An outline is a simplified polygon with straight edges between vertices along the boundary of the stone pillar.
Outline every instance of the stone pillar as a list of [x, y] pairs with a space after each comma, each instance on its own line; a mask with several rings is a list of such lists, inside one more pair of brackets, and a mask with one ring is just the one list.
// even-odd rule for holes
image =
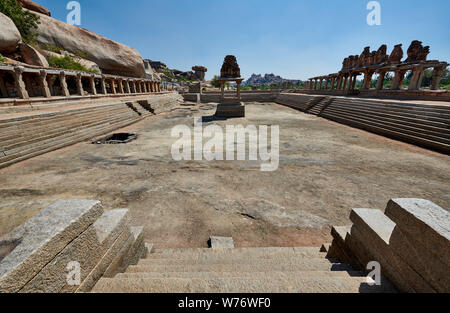
[[237, 82], [237, 97], [240, 102], [241, 98], [241, 81], [237, 81], [236, 84]]
[[335, 81], [336, 83], [336, 78], [334, 75], [331, 79], [331, 85], [330, 89], [333, 90], [334, 89]]
[[130, 87], [129, 83], [130, 84], [129, 80], [127, 78], [125, 81], [124, 79], [125, 87], [125, 92], [128, 94], [132, 93], [131, 92]]
[[123, 81], [120, 77], [117, 81], [118, 83], [119, 88], [119, 92], [120, 94], [124, 94]]
[[418, 90], [420, 89], [423, 77], [424, 69], [422, 68], [414, 68], [413, 70], [413, 74], [411, 80], [408, 90]]
[[131, 85], [131, 89], [133, 94], [136, 94], [137, 92], [136, 86], [136, 82], [137, 81], [134, 80], [130, 81]]
[[318, 88], [320, 91], [322, 89], [323, 79], [321, 78], [320, 77], [319, 82], [320, 80]]
[[15, 80], [15, 84], [17, 91], [18, 94], [21, 99], [29, 99], [29, 95], [25, 84], [23, 80], [23, 69], [20, 67], [15, 67], [15, 73], [14, 71]]
[[432, 82], [431, 86], [431, 90], [438, 90], [439, 88], [439, 87], [445, 67], [435, 67], [434, 69]]
[[338, 76], [338, 80], [337, 84], [336, 89], [339, 90], [341, 89], [343, 80], [343, 76], [341, 74]]
[[115, 87], [115, 79], [110, 79], [110, 83], [112, 94], [117, 94], [117, 91]]
[[358, 74], [355, 74], [353, 79], [353, 83], [352, 88], [354, 91], [356, 89], [356, 85]]
[[0, 92], [2, 96], [3, 97], [9, 98], [7, 97], [9, 97], [7, 89], [2, 76], [0, 74]]
[[402, 86], [406, 71], [407, 70], [397, 70], [393, 79], [391, 87], [391, 90], [399, 90], [401, 87]]
[[221, 87], [220, 86], [221, 90], [221, 102], [225, 101], [224, 100], [225, 94], [224, 95], [225, 89], [225, 83], [224, 81], [220, 81]]
[[310, 82], [308, 86], [308, 89], [313, 89], [313, 80], [312, 79], [309, 80]]
[[353, 85], [353, 80], [352, 82], [353, 78], [353, 73], [352, 73], [348, 75], [350, 76], [349, 77], [347, 86], [347, 90], [351, 90]]
[[64, 71], [61, 71], [59, 77], [60, 79], [61, 91], [64, 97], [70, 97], [70, 93], [68, 89], [66, 78], [66, 75]]
[[157, 84], [157, 91], [160, 92], [161, 92], [161, 84], [159, 81]]
[[76, 77], [77, 89], [77, 93], [82, 96], [84, 95], [84, 92], [82, 82], [82, 77], [80, 73], [78, 73]]
[[106, 82], [104, 77], [102, 77], [101, 80], [101, 84], [102, 94], [106, 95], [107, 93]]
[[369, 90], [371, 85], [372, 79], [374, 72], [372, 71], [365, 71], [364, 75], [364, 79], [363, 84], [361, 90]]
[[141, 93], [141, 88], [140, 81], [136, 81], [135, 84], [136, 82], [136, 87], [137, 93]]
[[91, 89], [93, 95], [97, 95], [96, 85], [95, 84], [95, 78], [93, 75], [89, 77]]
[[39, 79], [39, 83], [43, 93], [44, 97], [49, 98], [51, 97], [51, 94], [50, 89], [48, 85], [47, 78], [47, 71], [45, 70], [41, 70], [40, 73]]
[[376, 88], [378, 90], [382, 90], [383, 88], [385, 78], [386, 74], [386, 71], [380, 71], [379, 74], [378, 80]]
[[316, 90], [317, 88], [317, 79], [314, 79], [314, 83], [313, 90]]

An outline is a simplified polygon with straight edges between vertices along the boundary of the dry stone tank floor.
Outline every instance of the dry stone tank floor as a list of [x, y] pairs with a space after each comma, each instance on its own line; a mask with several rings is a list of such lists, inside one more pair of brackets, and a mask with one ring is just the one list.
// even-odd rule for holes
[[427, 198], [444, 208], [450, 207], [450, 157], [332, 122], [272, 103], [247, 103], [247, 118], [213, 122], [219, 125], [233, 124], [280, 125], [280, 166], [277, 172], [261, 173], [259, 162], [223, 161], [173, 161], [170, 153], [171, 145], [177, 139], [171, 137], [171, 128], [182, 123], [192, 127], [195, 116], [212, 116], [216, 106], [185, 107], [172, 112], [149, 117], [138, 123], [117, 131], [137, 134], [139, 139], [123, 145], [95, 145], [85, 142], [22, 162], [0, 170], [0, 234], [6, 234], [44, 208], [58, 200], [83, 199], [99, 199], [107, 209], [128, 208], [133, 225], [144, 225], [146, 240], [158, 248], [205, 247], [210, 235], [233, 237], [236, 247], [300, 246], [318, 246], [331, 241], [330, 230], [332, 226], [347, 225], [351, 207], [368, 207], [383, 210], [389, 198]]

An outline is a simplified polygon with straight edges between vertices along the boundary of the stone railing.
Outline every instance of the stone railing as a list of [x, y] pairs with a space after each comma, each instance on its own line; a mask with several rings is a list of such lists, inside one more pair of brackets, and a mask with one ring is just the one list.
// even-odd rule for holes
[[147, 248], [144, 243], [143, 227], [130, 227], [130, 219], [128, 210], [123, 209], [104, 211], [99, 201], [79, 200], [59, 201], [36, 214], [24, 224], [18, 227], [10, 233], [0, 238], [0, 293], [63, 293], [88, 292], [101, 277], [114, 277], [117, 273], [122, 272], [131, 264], [137, 264], [138, 260], [146, 254]]
[[380, 273], [396, 286], [399, 291], [404, 292], [449, 293], [450, 287], [450, 213], [432, 202], [421, 199], [393, 199], [388, 203], [385, 213], [379, 210], [369, 209], [353, 209], [350, 216], [353, 225], [344, 227], [333, 227], [332, 231], [333, 241], [328, 249], [328, 257], [337, 259], [350, 264], [356, 269], [372, 271], [376, 261], [381, 267]]
[[142, 78], [134, 78], [67, 70], [44, 68], [17, 66], [0, 63], [0, 94], [2, 98], [17, 99], [44, 98], [77, 96], [100, 95], [133, 94], [156, 93], [162, 91], [161, 82]]

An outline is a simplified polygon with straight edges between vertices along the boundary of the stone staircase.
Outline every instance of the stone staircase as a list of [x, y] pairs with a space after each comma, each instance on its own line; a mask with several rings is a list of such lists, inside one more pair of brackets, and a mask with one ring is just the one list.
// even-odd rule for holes
[[103, 278], [97, 283], [92, 292], [97, 293], [361, 293], [396, 292], [389, 282], [383, 282], [381, 286], [372, 286], [368, 283], [372, 279], [365, 277], [364, 273], [353, 269], [350, 265], [339, 263], [338, 259], [326, 259], [326, 253], [320, 252], [320, 248], [309, 247], [289, 248], [249, 248], [227, 249], [180, 249], [158, 250], [152, 249], [152, 245], [147, 245], [149, 253], [145, 259], [141, 259], [137, 265], [129, 267], [125, 273], [118, 274], [113, 278]]
[[357, 99], [335, 98], [329, 106], [325, 108], [321, 115], [322, 117], [390, 137], [423, 146], [430, 147], [437, 150], [450, 153], [450, 107], [440, 106], [439, 107], [427, 105], [408, 105], [378, 101], [370, 101], [362, 99]]
[[320, 116], [323, 110], [324, 110], [332, 103], [333, 99], [334, 98], [328, 97], [324, 97], [323, 99], [319, 101], [316, 105], [312, 106], [307, 112], [315, 115]]
[[446, 153], [450, 154], [450, 106], [428, 105], [376, 100], [371, 100], [360, 98], [336, 97], [325, 97], [296, 94], [280, 94], [276, 102], [305, 112], [314, 114], [337, 122], [392, 138]]
[[181, 101], [181, 96], [173, 94], [151, 96], [144, 100], [99, 105], [56, 109], [41, 113], [36, 112], [16, 115], [0, 118], [0, 168], [49, 152], [102, 135], [137, 122], [149, 116], [173, 109], [178, 106]]

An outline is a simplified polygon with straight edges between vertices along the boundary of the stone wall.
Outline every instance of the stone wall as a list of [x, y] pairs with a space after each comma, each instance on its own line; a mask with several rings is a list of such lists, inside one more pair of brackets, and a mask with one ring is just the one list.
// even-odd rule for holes
[[99, 201], [81, 200], [59, 201], [41, 211], [25, 223], [0, 239], [0, 293], [63, 293], [88, 292], [101, 277], [112, 277], [116, 274], [125, 270], [129, 265], [134, 264], [147, 253], [143, 238], [143, 227], [131, 227], [128, 209], [121, 209], [105, 211]]
[[353, 209], [350, 216], [353, 225], [344, 227], [333, 227], [332, 231], [333, 241], [328, 251], [328, 257], [337, 259], [350, 264], [361, 270], [373, 270], [366, 267], [371, 262], [378, 262], [381, 266], [381, 274], [391, 282], [402, 292], [449, 293], [450, 287], [450, 213], [444, 209], [427, 200], [419, 199], [391, 199], [388, 204], [385, 213], [379, 210], [369, 209]]

